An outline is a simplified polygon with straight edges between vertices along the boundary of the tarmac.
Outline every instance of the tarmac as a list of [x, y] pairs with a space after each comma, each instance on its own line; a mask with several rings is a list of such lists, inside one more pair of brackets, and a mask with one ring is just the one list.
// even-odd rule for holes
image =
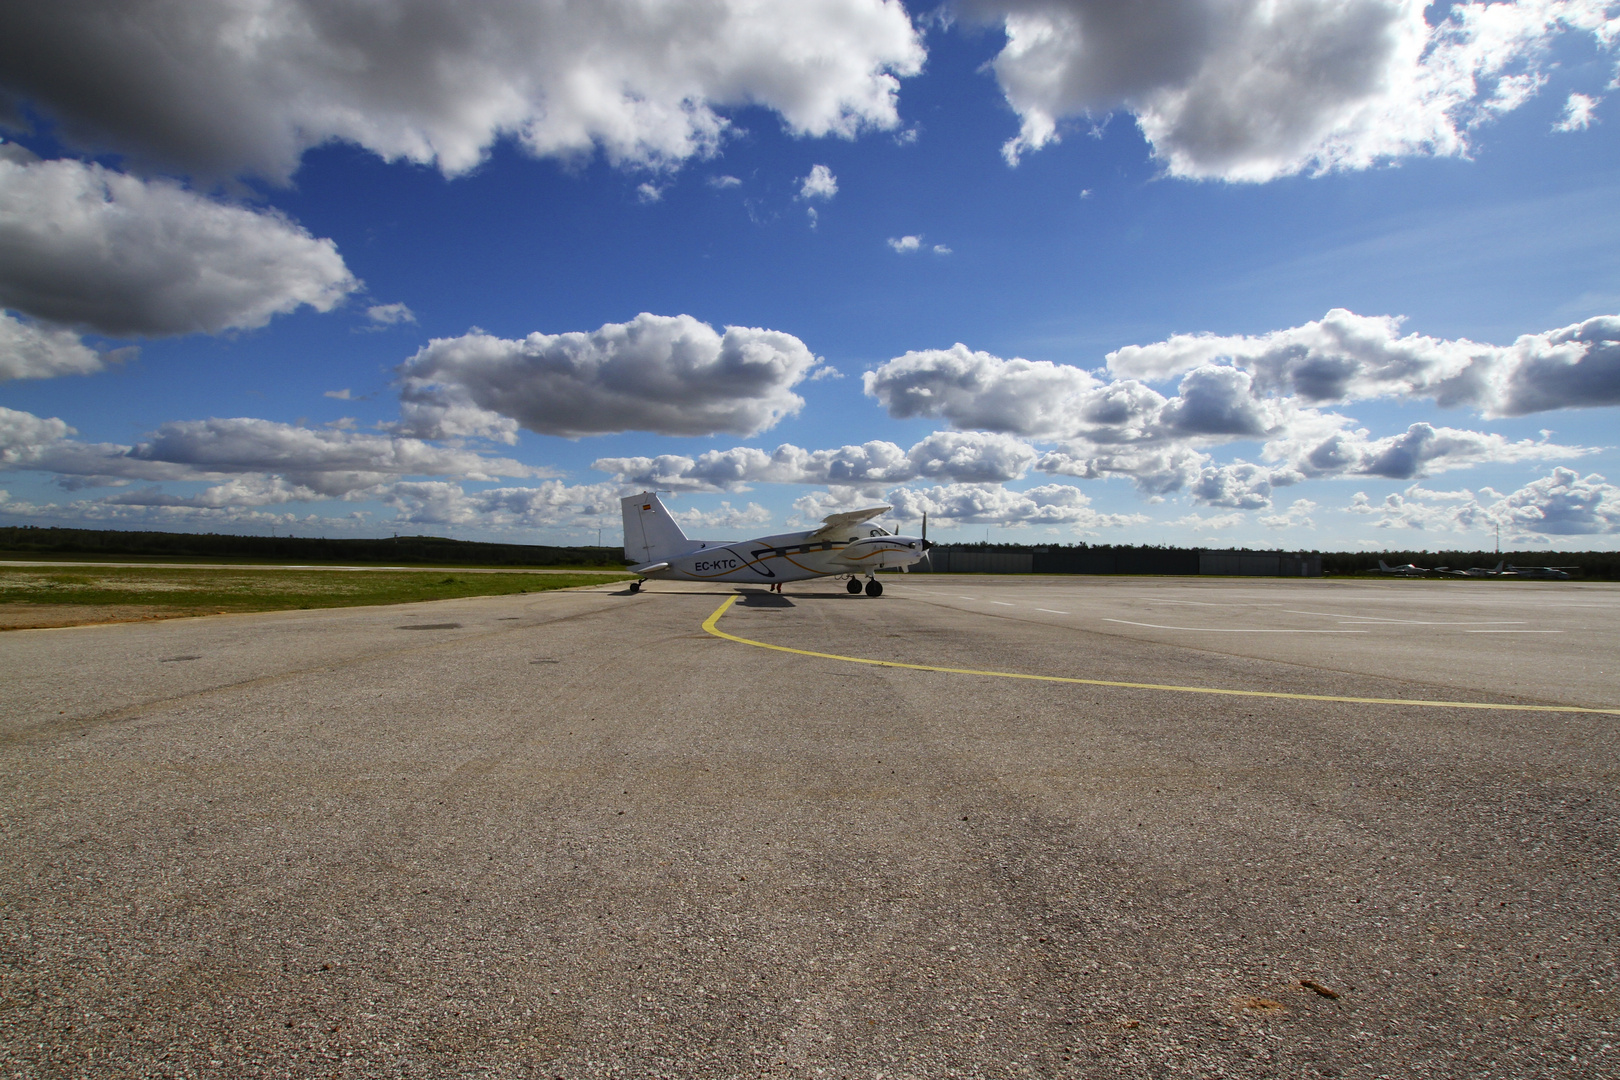
[[1595, 1077], [1618, 1074], [1620, 586], [1581, 583], [994, 577], [886, 574], [884, 597], [849, 596], [835, 580], [763, 590], [657, 582], [389, 607], [288, 612], [0, 633], [0, 1076]]

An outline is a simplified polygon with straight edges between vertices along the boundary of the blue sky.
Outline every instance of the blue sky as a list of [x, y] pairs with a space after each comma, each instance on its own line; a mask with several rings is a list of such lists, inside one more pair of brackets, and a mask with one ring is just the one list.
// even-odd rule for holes
[[538, 543], [616, 541], [619, 494], [656, 486], [696, 534], [750, 536], [879, 502], [944, 539], [1349, 549], [1487, 546], [1615, 548], [1619, 534], [1620, 150], [1614, 108], [1620, 4], [1581, 0], [1426, 6], [1405, 1], [991, 0], [940, 7], [868, 0], [542, 3], [81, 2], [0, 15], [0, 523], [354, 536], [421, 532]]

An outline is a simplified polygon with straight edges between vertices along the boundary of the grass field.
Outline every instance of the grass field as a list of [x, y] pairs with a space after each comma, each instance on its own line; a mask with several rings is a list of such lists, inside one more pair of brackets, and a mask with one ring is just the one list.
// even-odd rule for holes
[[567, 573], [253, 569], [242, 567], [177, 568], [153, 565], [138, 567], [0, 567], [0, 630], [208, 614], [406, 603], [439, 599], [536, 592], [625, 580], [635, 575], [620, 573]]

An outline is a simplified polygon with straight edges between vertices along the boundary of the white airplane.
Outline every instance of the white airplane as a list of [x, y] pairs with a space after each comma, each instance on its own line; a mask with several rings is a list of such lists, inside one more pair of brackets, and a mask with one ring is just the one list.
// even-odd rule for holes
[[631, 571], [643, 578], [630, 584], [630, 592], [638, 592], [646, 579], [763, 583], [778, 591], [783, 583], [822, 577], [849, 577], [847, 591], [853, 594], [861, 592], [860, 575], [866, 578], [865, 593], [874, 598], [884, 590], [875, 576], [876, 570], [897, 567], [905, 571], [933, 546], [926, 538], [896, 535], [868, 522], [892, 509], [886, 505], [826, 516], [820, 528], [733, 543], [690, 540], [655, 493], [644, 493], [621, 499], [626, 557], [632, 561]]

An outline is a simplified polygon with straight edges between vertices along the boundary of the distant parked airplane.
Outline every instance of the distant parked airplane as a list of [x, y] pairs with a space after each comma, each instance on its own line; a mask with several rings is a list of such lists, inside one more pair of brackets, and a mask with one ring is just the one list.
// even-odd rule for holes
[[1454, 570], [1444, 567], [1437, 567], [1434, 572], [1457, 577], [1495, 577], [1504, 576], [1504, 562], [1500, 561], [1496, 567], [1490, 569], [1479, 567], [1475, 567], [1464, 570]]
[[1522, 567], [1509, 564], [1505, 573], [1520, 577], [1540, 579], [1569, 580], [1572, 576], [1569, 571], [1578, 570], [1577, 566], [1562, 566]]
[[1410, 563], [1394, 567], [1388, 566], [1383, 560], [1379, 560], [1379, 569], [1381, 573], [1400, 576], [1412, 577], [1425, 576], [1432, 572], [1428, 569], [1422, 568]]
[[[866, 577], [865, 592], [870, 597], [880, 596], [884, 588], [874, 575], [878, 569], [897, 567], [903, 570], [922, 559], [932, 545], [924, 537], [898, 536], [868, 522], [892, 508], [882, 506], [826, 516], [818, 529], [763, 537], [737, 543], [689, 540], [656, 494], [644, 493], [622, 499], [626, 559], [632, 560], [631, 571], [646, 578], [767, 584], [777, 591], [783, 583], [822, 577], [849, 577], [847, 592], [861, 592], [860, 575]], [[639, 592], [643, 580], [630, 583], [630, 592]]]

